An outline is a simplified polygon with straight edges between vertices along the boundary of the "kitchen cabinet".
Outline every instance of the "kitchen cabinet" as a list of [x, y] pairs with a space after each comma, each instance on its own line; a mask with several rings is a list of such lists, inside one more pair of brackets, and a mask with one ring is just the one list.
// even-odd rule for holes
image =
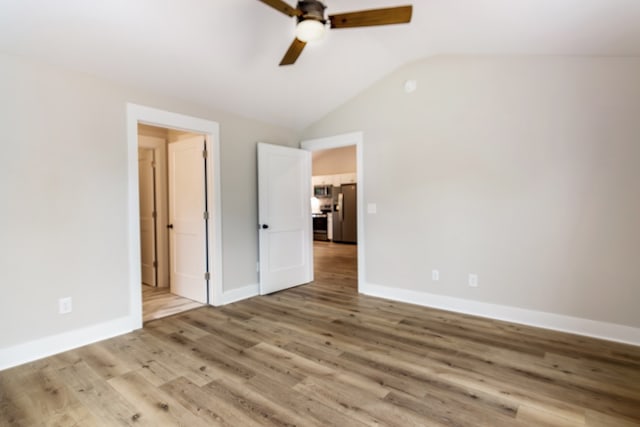
[[314, 186], [319, 185], [334, 185], [333, 179], [333, 175], [319, 175], [317, 176], [313, 176], [312, 179], [312, 183]]
[[357, 177], [357, 175], [354, 171], [353, 173], [349, 173], [339, 174], [339, 184], [335, 184], [333, 185], [351, 184], [356, 183]]
[[351, 184], [356, 183], [357, 179], [357, 175], [354, 171], [353, 173], [348, 173], [328, 175], [318, 175], [312, 177], [312, 186], [322, 185], [326, 185], [339, 186], [343, 184]]

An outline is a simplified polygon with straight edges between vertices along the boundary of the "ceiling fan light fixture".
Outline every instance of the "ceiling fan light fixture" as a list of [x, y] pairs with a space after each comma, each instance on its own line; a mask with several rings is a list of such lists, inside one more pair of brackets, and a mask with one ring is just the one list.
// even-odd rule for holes
[[308, 42], [320, 40], [324, 35], [326, 31], [325, 25], [323, 22], [313, 19], [305, 19], [299, 21], [296, 27], [295, 34], [297, 39], [304, 42]]
[[334, 29], [364, 27], [409, 23], [411, 21], [412, 5], [373, 9], [330, 15], [326, 16], [325, 11], [326, 7], [322, 0], [298, 0], [295, 8], [291, 7], [286, 0], [258, 0], [261, 2], [296, 20], [295, 38], [282, 59], [279, 65], [284, 66], [294, 64], [308, 42], [321, 39], [329, 28]]

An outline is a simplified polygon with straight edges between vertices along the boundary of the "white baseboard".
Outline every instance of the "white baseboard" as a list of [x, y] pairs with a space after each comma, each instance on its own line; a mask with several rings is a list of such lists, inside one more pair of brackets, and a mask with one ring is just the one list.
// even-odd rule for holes
[[[440, 295], [364, 283], [360, 283], [359, 292], [372, 296], [429, 307], [479, 316], [576, 334], [635, 345], [640, 345], [640, 328], [544, 312], [487, 303]], [[135, 329], [134, 322], [127, 316], [99, 324], [31, 341], [6, 348], [0, 349], [0, 371], [49, 356], [130, 332]], [[227, 304], [259, 295], [259, 284], [254, 284], [223, 292], [223, 304]]]
[[[137, 328], [130, 317], [126, 316], [121, 318], [95, 325], [23, 343], [10, 347], [0, 349], [0, 371], [6, 369], [46, 357], [133, 331]], [[244, 287], [223, 292], [222, 299], [222, 305], [238, 301], [259, 295], [259, 284], [253, 284]]]
[[251, 284], [253, 285], [248, 285], [241, 288], [233, 289], [223, 292], [222, 297], [222, 305], [228, 304], [259, 295], [259, 284]]
[[545, 312], [530, 310], [514, 307], [487, 303], [453, 297], [365, 283], [359, 285], [359, 292], [372, 296], [434, 308], [473, 315], [559, 331], [640, 346], [640, 329], [628, 326]]
[[9, 347], [0, 349], [0, 371], [6, 369], [36, 360], [66, 351], [99, 341], [107, 339], [130, 332], [134, 329], [132, 319], [128, 316], [106, 322], [71, 331], [50, 336]]

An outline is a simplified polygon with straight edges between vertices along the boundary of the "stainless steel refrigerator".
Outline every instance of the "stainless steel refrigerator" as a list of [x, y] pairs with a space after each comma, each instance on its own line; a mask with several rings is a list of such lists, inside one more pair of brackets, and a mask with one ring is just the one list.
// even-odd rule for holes
[[334, 187], [333, 195], [334, 199], [333, 226], [333, 241], [345, 243], [357, 243], [357, 184], [344, 184], [339, 187]]

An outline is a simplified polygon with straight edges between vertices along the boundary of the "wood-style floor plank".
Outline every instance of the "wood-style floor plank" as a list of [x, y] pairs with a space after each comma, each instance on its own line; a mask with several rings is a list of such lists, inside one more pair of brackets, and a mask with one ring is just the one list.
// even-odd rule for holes
[[143, 314], [143, 322], [149, 322], [149, 321], [166, 317], [204, 306], [204, 304], [170, 293], [169, 288], [155, 287], [143, 284], [142, 286]]
[[[250, 426], [587, 426], [640, 426], [640, 348], [627, 345], [406, 304], [357, 294], [356, 246], [317, 242], [315, 283], [221, 307], [202, 307], [147, 323], [143, 330], [0, 372], [0, 426], [125, 426], [129, 425]], [[167, 296], [157, 296], [156, 303]]]

